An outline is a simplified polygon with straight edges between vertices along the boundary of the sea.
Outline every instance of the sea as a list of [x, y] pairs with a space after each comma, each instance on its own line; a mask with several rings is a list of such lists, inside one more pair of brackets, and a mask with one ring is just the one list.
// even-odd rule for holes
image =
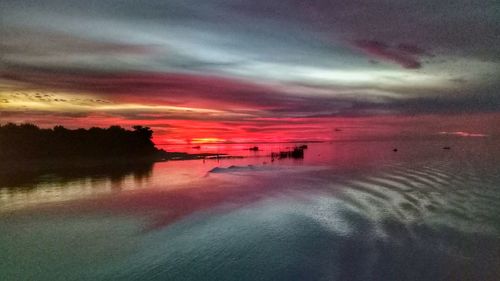
[[[162, 145], [165, 150], [195, 153], [220, 153], [237, 157], [162, 162], [91, 169], [45, 170], [9, 172], [0, 177], [0, 281], [33, 280], [215, 280], [363, 280], [454, 280], [500, 281], [500, 144], [488, 138], [449, 137], [435, 140], [369, 141], [346, 141], [311, 143]], [[303, 144], [307, 145], [302, 159], [271, 157], [272, 153], [289, 150]], [[259, 151], [248, 150], [256, 145]]]

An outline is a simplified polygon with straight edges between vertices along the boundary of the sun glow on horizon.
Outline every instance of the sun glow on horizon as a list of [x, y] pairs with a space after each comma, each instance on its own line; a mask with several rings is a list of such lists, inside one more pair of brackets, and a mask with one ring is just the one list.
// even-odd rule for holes
[[220, 138], [214, 137], [207, 137], [205, 138], [194, 138], [188, 143], [195, 144], [201, 144], [218, 143], [223, 143], [227, 141], [228, 140]]

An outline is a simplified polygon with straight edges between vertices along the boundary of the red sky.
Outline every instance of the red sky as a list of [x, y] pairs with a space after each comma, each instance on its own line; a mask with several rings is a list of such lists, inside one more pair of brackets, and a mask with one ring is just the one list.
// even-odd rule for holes
[[459, 0], [455, 4], [414, 1], [390, 1], [376, 4], [368, 0], [269, 1], [259, 0], [247, 1], [205, 0], [202, 4], [191, 1], [121, 1], [119, 6], [113, 1], [38, 1], [0, 1], [0, 39], [0, 122], [30, 122], [45, 127], [64, 125], [70, 128], [117, 125], [147, 125], [153, 128], [157, 143], [236, 142], [402, 138], [465, 137], [495, 137], [499, 135], [500, 85], [499, 36], [495, 36], [500, 25], [497, 3]]

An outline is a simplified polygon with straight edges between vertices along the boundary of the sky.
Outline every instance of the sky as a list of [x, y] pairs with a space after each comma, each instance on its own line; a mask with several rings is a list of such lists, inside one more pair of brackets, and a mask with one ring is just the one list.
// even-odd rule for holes
[[0, 122], [30, 122], [47, 128], [60, 124], [71, 128], [116, 125], [127, 127], [138, 124], [150, 126], [155, 132], [155, 143], [291, 141], [390, 138], [469, 137], [500, 137], [500, 2], [496, 0], [473, 1], [346, 0], [164, 0], [137, 1], [127, 0], [32, 0], [0, 0]]

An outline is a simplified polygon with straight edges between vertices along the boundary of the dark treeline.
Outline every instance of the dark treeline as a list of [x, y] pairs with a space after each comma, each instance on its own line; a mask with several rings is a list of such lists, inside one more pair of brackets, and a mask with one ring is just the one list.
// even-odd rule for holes
[[40, 159], [86, 158], [91, 159], [114, 158], [128, 158], [132, 157], [137, 158], [157, 157], [165, 152], [157, 149], [152, 141], [153, 131], [148, 127], [138, 126], [134, 126], [132, 130], [128, 130], [118, 126], [112, 126], [105, 129], [101, 128], [79, 129], [74, 130], [65, 128], [61, 126], [57, 126], [51, 129], [43, 129], [31, 124], [24, 124], [18, 125], [10, 123], [4, 125], [0, 125], [0, 161], [7, 160]]

